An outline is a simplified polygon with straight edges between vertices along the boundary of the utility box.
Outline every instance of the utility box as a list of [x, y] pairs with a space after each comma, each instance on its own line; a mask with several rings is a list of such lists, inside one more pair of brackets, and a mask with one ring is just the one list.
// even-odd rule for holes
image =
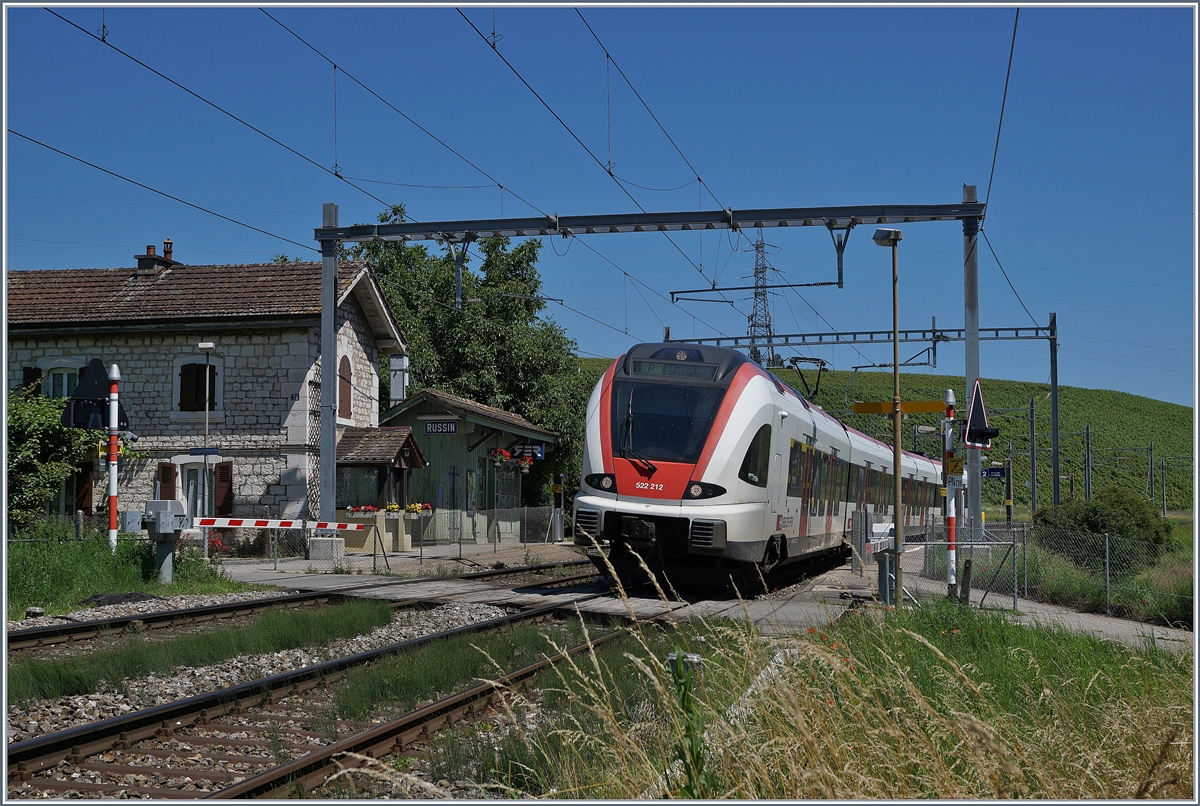
[[[173, 564], [174, 544], [181, 534], [181, 530], [190, 525], [182, 503], [176, 500], [148, 500], [145, 505], [144, 513], [129, 512], [121, 513], [124, 531], [136, 532], [146, 528], [155, 543], [156, 566], [158, 570], [158, 581], [163, 584], [171, 584], [173, 577]], [[140, 516], [140, 522], [135, 517]]]
[[337, 537], [315, 537], [308, 540], [308, 559], [312, 561], [323, 561], [338, 564], [343, 563], [345, 556], [345, 539]]
[[143, 513], [139, 511], [119, 511], [119, 525], [120, 531], [128, 533], [139, 533], [143, 528]]

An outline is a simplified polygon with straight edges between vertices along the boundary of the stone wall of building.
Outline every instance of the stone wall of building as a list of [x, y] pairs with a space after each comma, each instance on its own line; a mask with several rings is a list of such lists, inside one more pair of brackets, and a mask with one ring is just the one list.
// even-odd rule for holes
[[[202, 470], [204, 458], [188, 452], [205, 444], [205, 412], [180, 411], [180, 373], [183, 365], [206, 362], [196, 345], [210, 340], [216, 346], [207, 359], [216, 369], [215, 410], [208, 412], [208, 446], [220, 446], [220, 455], [210, 457], [209, 467], [223, 461], [233, 461], [234, 515], [262, 515], [266, 506], [274, 516], [304, 517], [307, 513], [309, 462], [305, 455], [310, 443], [320, 444], [311, 419], [309, 383], [320, 358], [320, 327], [202, 331], [196, 327], [93, 335], [29, 336], [9, 333], [7, 382], [10, 389], [22, 386], [25, 368], [76, 370], [98, 357], [106, 367], [115, 362], [121, 370], [120, 398], [129, 420], [129, 430], [140, 437], [131, 447], [143, 458], [124, 460], [119, 478], [120, 510], [139, 510], [157, 494], [155, 476], [158, 463], [170, 461], [178, 466], [179, 499], [186, 501], [188, 471]], [[378, 426], [378, 353], [372, 329], [353, 293], [338, 308], [338, 354], [350, 356], [353, 378], [352, 419], [339, 421], [339, 425]], [[93, 505], [99, 509], [107, 502], [107, 477], [97, 457], [93, 459]], [[336, 369], [324, 381], [337, 385]]]
[[[216, 410], [208, 412], [208, 445], [221, 447], [221, 454], [210, 458], [210, 467], [221, 461], [233, 461], [234, 513], [261, 515], [265, 506], [275, 513], [298, 514], [289, 494], [305, 485], [303, 462], [289, 470], [289, 424], [299, 423], [302, 452], [308, 372], [315, 356], [308, 327], [215, 332], [187, 331], [29, 337], [9, 333], [8, 388], [20, 387], [25, 366], [44, 370], [84, 367], [93, 358], [120, 366], [122, 378], [119, 395], [129, 421], [129, 430], [140, 437], [131, 447], [144, 458], [125, 460], [119, 478], [120, 509], [139, 510], [156, 495], [155, 474], [159, 462], [171, 461], [178, 466], [179, 499], [187, 501], [187, 470], [202, 468], [204, 459], [188, 452], [205, 444], [205, 412], [179, 411], [179, 374], [184, 363], [204, 364], [205, 356], [195, 345], [210, 340], [216, 347], [207, 357], [216, 370]], [[94, 461], [93, 504], [100, 508], [107, 499], [107, 477], [97, 457]]]

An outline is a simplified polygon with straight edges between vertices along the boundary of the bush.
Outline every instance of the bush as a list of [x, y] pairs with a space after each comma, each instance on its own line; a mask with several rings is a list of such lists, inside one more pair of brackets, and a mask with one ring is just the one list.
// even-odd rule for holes
[[1118, 488], [1108, 488], [1098, 492], [1091, 501], [1070, 501], [1059, 506], [1039, 508], [1034, 515], [1034, 524], [1068, 530], [1081, 531], [1161, 545], [1170, 543], [1172, 528], [1170, 521], [1158, 514], [1151, 503], [1130, 490]]

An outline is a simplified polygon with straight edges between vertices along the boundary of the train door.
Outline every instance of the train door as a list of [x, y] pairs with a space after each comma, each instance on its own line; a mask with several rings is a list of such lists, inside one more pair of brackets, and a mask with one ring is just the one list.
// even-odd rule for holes
[[785, 497], [786, 493], [786, 478], [782, 471], [782, 463], [781, 454], [777, 452], [773, 454], [771, 467], [768, 476], [768, 495], [770, 510], [773, 515], [786, 514], [787, 510]]

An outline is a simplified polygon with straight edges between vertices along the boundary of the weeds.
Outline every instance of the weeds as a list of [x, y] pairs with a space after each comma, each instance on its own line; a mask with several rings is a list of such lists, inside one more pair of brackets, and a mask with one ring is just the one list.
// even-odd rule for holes
[[[536, 796], [620, 799], [674, 797], [781, 799], [828, 798], [1074, 798], [1189, 797], [1192, 787], [1192, 656], [1156, 650], [1140, 652], [1117, 643], [1049, 628], [1021, 626], [1001, 616], [934, 602], [921, 608], [881, 614], [850, 612], [801, 634], [769, 641], [741, 624], [705, 624], [660, 630], [638, 623], [622, 638], [559, 664], [540, 679], [541, 701], [514, 705], [510, 725], [486, 731], [475, 724], [435, 740], [430, 768], [436, 779], [470, 780]], [[703, 656], [704, 677], [692, 677], [660, 660], [669, 647]]]
[[74, 525], [69, 522], [45, 521], [23, 530], [20, 540], [7, 545], [7, 603], [9, 612], [20, 612], [29, 606], [43, 607], [49, 615], [74, 611], [80, 602], [95, 594], [145, 592], [162, 596], [190, 593], [220, 593], [253, 590], [257, 587], [229, 580], [194, 547], [185, 547], [176, 551], [173, 566], [173, 583], [165, 586], [158, 583], [153, 543], [120, 536], [115, 554], [109, 547], [106, 530], [88, 526], [83, 540], [74, 540]]
[[167, 673], [177, 666], [206, 666], [235, 656], [263, 653], [304, 646], [318, 646], [334, 638], [360, 635], [389, 622], [392, 614], [387, 602], [361, 599], [333, 607], [310, 611], [269, 611], [251, 626], [221, 628], [164, 642], [147, 642], [139, 635], [130, 635], [116, 650], [61, 660], [37, 660], [18, 661], [7, 668], [9, 703], [88, 693], [98, 690], [102, 682], [114, 687], [121, 685], [124, 680], [154, 673]]

